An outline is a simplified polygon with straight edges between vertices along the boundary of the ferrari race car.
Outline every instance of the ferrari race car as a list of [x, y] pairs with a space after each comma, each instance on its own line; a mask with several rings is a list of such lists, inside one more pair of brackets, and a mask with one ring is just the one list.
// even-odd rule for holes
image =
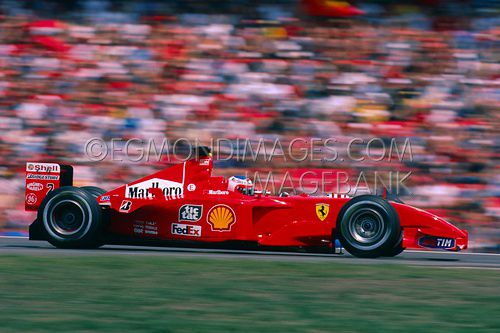
[[29, 227], [29, 237], [33, 240], [45, 240], [60, 248], [92, 248], [107, 244], [175, 245], [267, 249], [302, 249], [335, 251], [339, 242], [351, 254], [360, 257], [394, 256], [409, 248], [425, 248], [457, 251], [467, 249], [468, 233], [428, 212], [382, 196], [363, 195], [352, 198], [344, 195], [315, 196], [303, 195], [283, 195], [275, 196], [256, 191], [246, 177], [216, 177], [211, 175], [213, 164], [209, 150], [203, 147], [194, 158], [129, 183], [107, 192], [97, 187], [73, 187], [73, 167], [54, 163], [28, 162], [26, 166], [26, 210], [37, 211], [37, 218]]

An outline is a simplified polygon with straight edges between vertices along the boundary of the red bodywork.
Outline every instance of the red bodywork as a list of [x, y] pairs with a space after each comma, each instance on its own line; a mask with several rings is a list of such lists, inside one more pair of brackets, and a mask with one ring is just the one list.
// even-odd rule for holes
[[[303, 195], [283, 197], [258, 194], [248, 195], [227, 190], [227, 180], [222, 177], [211, 177], [212, 163], [211, 158], [196, 160], [190, 160], [158, 172], [108, 192], [97, 198], [100, 205], [110, 210], [108, 233], [142, 239], [211, 242], [240, 241], [254, 242], [261, 246], [310, 247], [324, 246], [331, 247], [338, 214], [342, 207], [351, 198], [337, 195], [321, 197]], [[389, 201], [398, 213], [403, 235], [403, 248], [439, 248], [454, 251], [467, 249], [468, 237], [467, 232], [426, 211], [405, 204]]]

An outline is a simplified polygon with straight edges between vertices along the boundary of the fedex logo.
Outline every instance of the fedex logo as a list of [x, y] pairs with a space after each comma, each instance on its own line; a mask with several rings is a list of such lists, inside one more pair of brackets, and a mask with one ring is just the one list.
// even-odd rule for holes
[[188, 236], [197, 237], [201, 237], [201, 233], [202, 227], [198, 225], [190, 225], [174, 223], [172, 225], [171, 233], [174, 235]]

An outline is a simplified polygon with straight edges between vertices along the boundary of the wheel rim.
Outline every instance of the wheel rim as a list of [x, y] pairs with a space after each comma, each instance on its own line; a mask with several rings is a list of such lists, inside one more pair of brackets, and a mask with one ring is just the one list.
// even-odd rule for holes
[[358, 209], [349, 219], [348, 224], [348, 231], [352, 238], [364, 245], [370, 245], [379, 242], [384, 233], [385, 225], [383, 218], [379, 212], [372, 208], [367, 207]]
[[386, 243], [391, 234], [391, 229], [389, 225], [388, 217], [383, 206], [375, 202], [360, 201], [353, 204], [346, 211], [343, 216], [342, 222], [340, 227], [340, 231], [347, 245], [357, 250], [366, 252], [375, 250]]
[[79, 232], [82, 228], [86, 217], [84, 209], [79, 203], [73, 200], [63, 200], [58, 202], [53, 206], [49, 215], [49, 222], [52, 228], [59, 234], [67, 236], [75, 234]]

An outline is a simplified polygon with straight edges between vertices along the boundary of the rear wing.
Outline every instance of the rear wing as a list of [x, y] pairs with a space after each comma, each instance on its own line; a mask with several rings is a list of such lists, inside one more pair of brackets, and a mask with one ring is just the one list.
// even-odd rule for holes
[[55, 163], [47, 163], [27, 162], [26, 165], [25, 200], [25, 210], [30, 211], [37, 211], [42, 201], [49, 192], [63, 186], [72, 186], [73, 182], [73, 167], [68, 165], [63, 165]]

